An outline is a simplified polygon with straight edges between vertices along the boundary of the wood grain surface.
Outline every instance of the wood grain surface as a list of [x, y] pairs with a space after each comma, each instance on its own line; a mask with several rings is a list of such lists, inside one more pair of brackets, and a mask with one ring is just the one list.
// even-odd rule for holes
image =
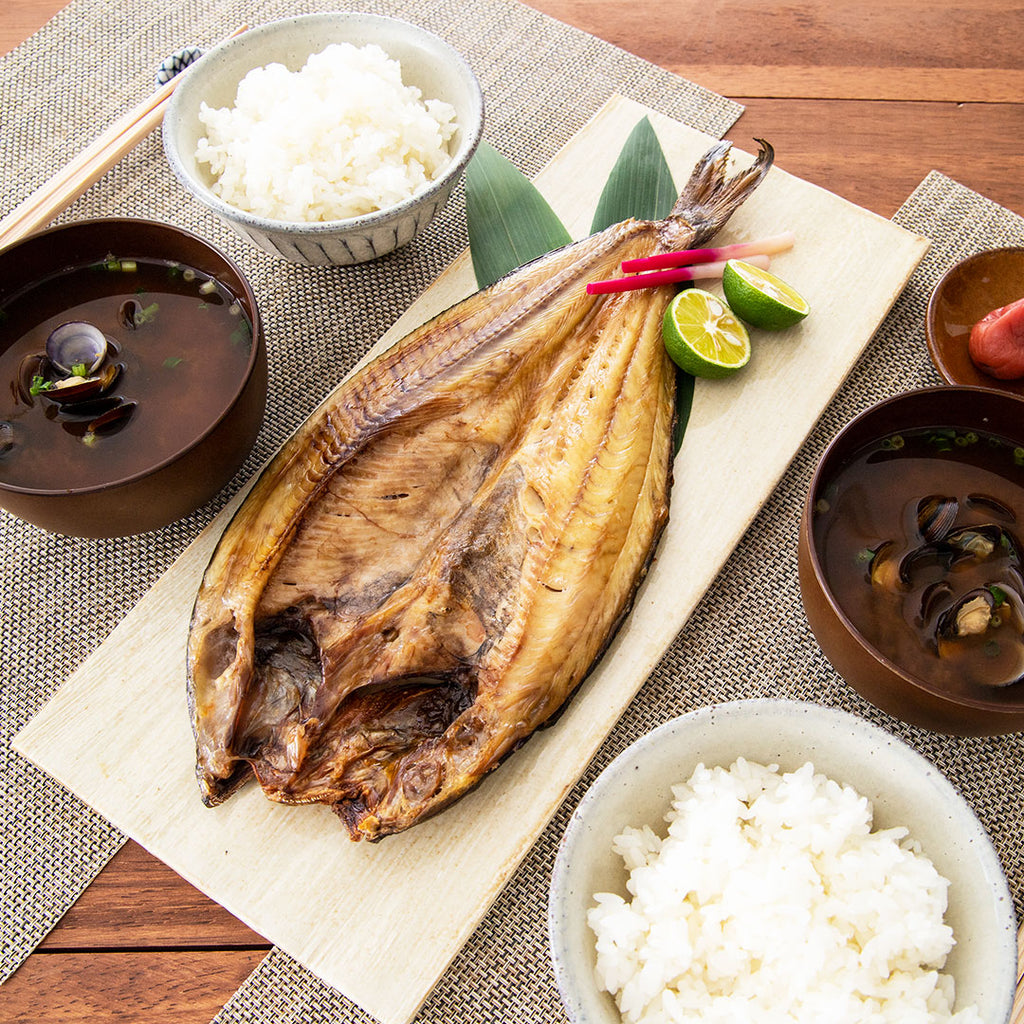
[[[675, 0], [669, 5], [648, 0], [529, 0], [530, 5], [745, 104], [747, 108], [730, 135], [742, 147], [754, 136], [768, 137], [786, 157], [787, 170], [889, 218], [930, 169], [937, 169], [1024, 216], [1020, 140], [1024, 134], [1024, 51], [1008, 42], [1024, 37], [1024, 6], [1004, 0], [866, 0], [851, 6], [802, 0], [776, 4], [753, 0]], [[269, 945], [135, 845], [129, 844], [110, 864], [33, 956], [0, 990], [0, 1020], [18, 1024], [131, 1021], [135, 1024], [206, 1024], [260, 958]], [[61, 0], [2, 0], [0, 52], [7, 53], [61, 8]], [[1017, 1006], [1013, 1021], [1024, 1022], [1024, 1006]]]

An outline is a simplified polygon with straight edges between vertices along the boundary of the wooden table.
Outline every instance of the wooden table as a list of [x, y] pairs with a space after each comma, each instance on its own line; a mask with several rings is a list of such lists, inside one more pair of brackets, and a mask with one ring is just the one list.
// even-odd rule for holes
[[[802, 0], [780, 5], [759, 0], [676, 0], [668, 4], [648, 0], [528, 0], [532, 6], [745, 104], [746, 110], [729, 136], [746, 148], [754, 136], [771, 139], [785, 169], [889, 218], [930, 170], [938, 170], [1024, 216], [1021, 139], [1024, 135], [1024, 55], [1011, 41], [1024, 37], [1024, 10], [1000, 0], [968, 0], [951, 8], [944, 0], [866, 0], [853, 6]], [[53, 932], [0, 991], [0, 1019], [6, 1022], [176, 1024], [207, 1024], [267, 951], [270, 945], [130, 841]], [[64, 0], [4, 0], [0, 52], [7, 53], [61, 8]]]

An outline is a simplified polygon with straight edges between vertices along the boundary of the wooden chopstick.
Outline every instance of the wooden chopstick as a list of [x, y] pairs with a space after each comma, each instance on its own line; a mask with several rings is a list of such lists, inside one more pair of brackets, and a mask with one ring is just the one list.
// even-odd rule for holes
[[[188, 66], [134, 107], [119, 117], [87, 147], [7, 214], [0, 222], [0, 248], [4, 248], [47, 224], [71, 204], [160, 124], [170, 97], [188, 68]], [[242, 24], [225, 38], [231, 38], [245, 31], [247, 26]]]

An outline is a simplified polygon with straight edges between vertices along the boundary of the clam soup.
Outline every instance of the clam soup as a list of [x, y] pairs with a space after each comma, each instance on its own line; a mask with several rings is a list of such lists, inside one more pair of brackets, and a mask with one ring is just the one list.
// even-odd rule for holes
[[884, 438], [860, 450], [820, 487], [813, 513], [813, 537], [825, 577], [839, 607], [862, 636], [884, 657], [911, 675], [946, 690], [991, 700], [1010, 693], [1024, 676], [1024, 581], [1020, 533], [1024, 504], [1024, 449], [998, 436], [972, 431], [937, 428], [910, 430]]
[[252, 328], [236, 297], [219, 281], [182, 264], [159, 260], [111, 257], [102, 262], [74, 266], [10, 296], [0, 308], [0, 479], [6, 485], [44, 491], [87, 488], [129, 478], [159, 465], [198, 439], [223, 415], [246, 376], [252, 348]]

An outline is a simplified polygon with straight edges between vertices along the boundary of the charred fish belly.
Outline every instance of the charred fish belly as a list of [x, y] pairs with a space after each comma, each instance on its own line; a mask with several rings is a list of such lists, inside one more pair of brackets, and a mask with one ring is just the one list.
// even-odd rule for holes
[[188, 645], [188, 679], [201, 797], [213, 806], [254, 773], [268, 798], [286, 803], [332, 804], [353, 838], [380, 839], [428, 817], [463, 795], [563, 706], [606, 647], [630, 606], [668, 516], [675, 375], [661, 340], [661, 321], [671, 287], [589, 297], [585, 282], [615, 276], [623, 259], [699, 244], [711, 236], [768, 172], [773, 151], [764, 143], [752, 167], [727, 179], [728, 144], [719, 144], [702, 159], [667, 220], [627, 221], [531, 263], [431, 320], [339, 386], [267, 467], [219, 541], [197, 596]]

